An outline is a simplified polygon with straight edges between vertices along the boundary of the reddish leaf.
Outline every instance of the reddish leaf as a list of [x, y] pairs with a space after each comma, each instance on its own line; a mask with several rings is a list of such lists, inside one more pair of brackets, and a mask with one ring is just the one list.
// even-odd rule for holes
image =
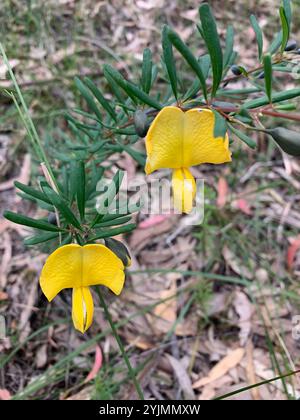
[[217, 201], [217, 207], [219, 208], [223, 208], [225, 205], [227, 200], [228, 190], [228, 186], [227, 182], [225, 178], [221, 177], [222, 178], [219, 178], [217, 189], [218, 194]]
[[101, 348], [97, 345], [96, 347], [95, 354], [95, 359], [94, 364], [91, 370], [86, 378], [84, 382], [86, 383], [94, 379], [97, 375], [102, 365], [103, 359]]
[[243, 213], [247, 215], [251, 215], [252, 213], [248, 202], [244, 199], [238, 199], [237, 202], [237, 206]]
[[293, 267], [294, 260], [297, 252], [300, 247], [300, 236], [298, 236], [298, 237], [294, 239], [288, 249], [287, 254], [287, 260], [286, 258], [288, 268], [291, 270]]
[[9, 400], [11, 399], [11, 395], [9, 391], [5, 389], [0, 389], [0, 400]]

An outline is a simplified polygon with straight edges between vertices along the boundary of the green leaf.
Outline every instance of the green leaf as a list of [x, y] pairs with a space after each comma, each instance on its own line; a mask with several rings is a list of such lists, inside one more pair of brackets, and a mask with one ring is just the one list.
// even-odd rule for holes
[[117, 240], [111, 238], [107, 238], [106, 240], [105, 238], [105, 245], [119, 257], [122, 261], [125, 267], [127, 267], [130, 265], [131, 259], [130, 255], [127, 248], [126, 247], [123, 243]]
[[280, 17], [282, 29], [282, 36], [281, 49], [281, 53], [283, 53], [289, 39], [290, 29], [290, 23], [287, 17], [285, 8], [282, 5], [280, 8]]
[[123, 89], [136, 105], [136, 100], [135, 96], [127, 89], [127, 81], [118, 70], [114, 69], [111, 65], [106, 64], [102, 67], [104, 68], [104, 74], [107, 79], [111, 79], [119, 86]]
[[264, 130], [267, 133], [273, 137], [277, 144], [281, 147], [283, 151], [293, 156], [300, 156], [300, 135], [299, 133], [292, 130], [290, 130], [284, 127], [275, 127], [277, 128]]
[[183, 42], [178, 34], [170, 28], [167, 28], [169, 40], [178, 51], [184, 58], [190, 66], [194, 71], [198, 77], [200, 82], [204, 98], [207, 100], [207, 91], [205, 78], [201, 67], [198, 61], [195, 57], [191, 51], [184, 42]]
[[17, 224], [23, 225], [42, 230], [47, 231], [54, 232], [58, 232], [64, 230], [56, 226], [46, 222], [42, 220], [36, 220], [18, 213], [16, 213], [9, 211], [5, 211], [3, 215], [7, 219]]
[[168, 34], [169, 36], [169, 30], [167, 25], [164, 25], [162, 32], [162, 44], [163, 56], [167, 71], [174, 96], [177, 100], [178, 95], [177, 90], [177, 78], [175, 62], [173, 53], [172, 42], [171, 44]]
[[83, 161], [79, 161], [81, 162], [77, 162], [76, 175], [76, 194], [77, 204], [81, 220], [83, 220], [85, 215], [85, 165]]
[[143, 91], [147, 94], [149, 93], [151, 88], [152, 82], [152, 54], [150, 49], [149, 48], [145, 48], [143, 54], [142, 72], [141, 83]]
[[67, 222], [74, 226], [75, 227], [80, 230], [82, 230], [81, 224], [80, 223], [72, 211], [61, 197], [53, 190], [49, 187], [45, 186], [43, 190], [50, 200], [56, 209], [63, 215]]
[[114, 80], [127, 94], [136, 104], [136, 98], [140, 100], [141, 102], [150, 106], [156, 109], [160, 110], [162, 107], [156, 100], [152, 98], [147, 94], [131, 82], [127, 81], [118, 71], [109, 65], [104, 66], [106, 72], [110, 74], [110, 75]]
[[130, 232], [136, 228], [136, 224], [127, 224], [129, 225], [124, 225], [124, 226], [112, 229], [103, 231], [104, 232], [99, 233], [93, 237], [88, 240], [89, 243], [99, 239], [106, 238]]
[[199, 11], [202, 31], [204, 40], [206, 44], [211, 60], [211, 64], [212, 68], [213, 78], [212, 97], [214, 97], [216, 93], [222, 79], [223, 69], [223, 56], [216, 24], [214, 17], [208, 4], [206, 2], [200, 6]]
[[95, 112], [94, 113], [100, 121], [102, 120], [102, 116], [92, 96], [89, 91], [86, 87], [78, 77], [75, 77], [75, 82], [76, 86], [84, 98], [87, 103], [87, 104], [91, 111]]
[[123, 150], [127, 152], [131, 157], [143, 167], [145, 166], [146, 162], [146, 156], [138, 151], [127, 145], [123, 144], [122, 146]]
[[120, 89], [119, 88], [118, 84], [115, 81], [111, 75], [108, 69], [105, 68], [105, 65], [103, 68], [103, 73], [113, 93], [118, 100], [120, 104], [124, 104], [124, 99]]
[[129, 94], [139, 99], [143, 104], [146, 104], [155, 109], [160, 110], [162, 109], [162, 105], [154, 99], [152, 98], [147, 94], [141, 90], [135, 85], [131, 82], [127, 82], [126, 85], [126, 91], [131, 93]]
[[232, 55], [233, 51], [234, 43], [234, 29], [232, 25], [229, 25], [227, 28], [225, 44], [225, 50], [223, 59], [224, 63], [224, 69], [230, 65], [230, 59]]
[[257, 148], [256, 147], [256, 142], [254, 141], [247, 135], [243, 132], [235, 128], [230, 124], [229, 125], [230, 131], [231, 131], [239, 138], [248, 146], [253, 149]]
[[271, 44], [268, 49], [268, 52], [270, 52], [270, 54], [274, 54], [279, 48], [282, 42], [282, 39], [283, 33], [281, 29], [275, 36]]
[[251, 15], [250, 18], [251, 24], [256, 36], [256, 38], [258, 49], [259, 60], [261, 61], [263, 50], [263, 34], [261, 29], [255, 16], [256, 15]]
[[131, 216], [125, 216], [123, 217], [119, 217], [119, 218], [107, 221], [103, 221], [103, 220], [98, 224], [94, 226], [94, 228], [98, 228], [114, 226], [119, 225], [126, 223], [131, 220]]
[[208, 78], [210, 69], [211, 67], [211, 62], [209, 54], [206, 54], [202, 56], [198, 60], [202, 70], [205, 80]]
[[105, 192], [102, 192], [104, 196], [104, 197], [99, 196], [99, 201], [101, 198], [101, 202], [97, 205], [97, 210], [98, 214], [97, 215], [94, 219], [90, 227], [92, 228], [101, 221], [104, 216], [109, 210], [109, 208], [116, 197], [118, 193], [124, 176], [124, 172], [119, 170], [114, 176], [111, 182], [108, 186]]
[[289, 26], [291, 25], [292, 18], [292, 14], [291, 1], [289, 0], [283, 0], [283, 6], [285, 13]]
[[51, 240], [58, 238], [58, 233], [43, 233], [45, 234], [36, 235], [25, 239], [24, 241], [24, 245], [29, 246], [36, 245]]
[[216, 138], [220, 137], [225, 138], [226, 132], [227, 134], [228, 127], [226, 119], [220, 115], [220, 113], [215, 110], [213, 110], [213, 111], [215, 118], [214, 133], [214, 137]]
[[[300, 88], [296, 88], [292, 89], [277, 93], [272, 94], [272, 103], [275, 103], [280, 102], [294, 98], [300, 96]], [[243, 108], [250, 109], [252, 109], [260, 107], [269, 104], [269, 98], [267, 96], [260, 98], [251, 100], [243, 104]]]
[[117, 119], [116, 114], [114, 110], [109, 103], [97, 86], [94, 84], [92, 80], [86, 77], [85, 76], [84, 81], [85, 83], [100, 104], [107, 112], [112, 118], [115, 122]]
[[[193, 82], [191, 86], [188, 90], [184, 96], [183, 101], [185, 101], [195, 96], [201, 88], [200, 80], [197, 77]], [[203, 75], [205, 79], [206, 80], [209, 74], [210, 66], [210, 55], [206, 54], [202, 56], [198, 60], [203, 72]]]
[[44, 202], [51, 205], [52, 204], [51, 202], [43, 192], [36, 190], [33, 188], [27, 185], [21, 183], [17, 181], [15, 181], [14, 186], [19, 189], [25, 193], [35, 198], [36, 199]]
[[263, 57], [264, 72], [265, 78], [265, 87], [266, 93], [268, 97], [270, 104], [272, 101], [272, 60], [270, 52]]

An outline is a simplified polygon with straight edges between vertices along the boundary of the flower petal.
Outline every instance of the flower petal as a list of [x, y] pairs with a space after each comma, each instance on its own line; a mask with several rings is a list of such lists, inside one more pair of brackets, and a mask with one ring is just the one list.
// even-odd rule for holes
[[94, 308], [93, 299], [89, 287], [86, 287], [73, 288], [72, 303], [72, 316], [74, 327], [78, 330], [83, 333], [89, 328], [92, 322], [93, 318]]
[[229, 139], [227, 133], [224, 140], [222, 137], [214, 137], [215, 116], [212, 111], [205, 109], [191, 109], [185, 113], [184, 130], [184, 148], [183, 167], [188, 167], [204, 163], [219, 164], [225, 163], [231, 161], [231, 153], [229, 149]]
[[190, 213], [193, 207], [193, 201], [195, 197], [196, 193], [196, 185], [195, 180], [193, 176], [189, 170], [185, 168], [180, 169], [173, 170], [172, 183], [173, 193], [174, 207], [181, 212]]
[[124, 284], [125, 276], [123, 263], [112, 251], [102, 244], [95, 244], [82, 246], [75, 244], [71, 244], [60, 247], [49, 256], [42, 270], [40, 278], [40, 285], [46, 297], [50, 302], [62, 289], [69, 288], [78, 288], [84, 286], [89, 286], [98, 284], [106, 286], [116, 294], [120, 294]]
[[124, 266], [122, 262], [112, 251], [102, 244], [91, 244], [83, 247], [83, 258], [82, 281], [82, 286], [103, 285], [107, 287], [118, 296], [122, 291], [125, 279]]
[[80, 276], [82, 264], [82, 247], [76, 244], [70, 244], [61, 247], [54, 251], [47, 259], [40, 276], [40, 285], [43, 292], [50, 302], [62, 289], [77, 287], [81, 286], [80, 280], [81, 280]]
[[178, 107], [170, 106], [162, 109], [153, 121], [148, 131], [146, 138], [146, 142], [147, 160], [145, 170], [147, 175], [160, 168], [178, 168], [182, 166], [181, 150], [183, 145], [183, 131], [184, 113]]
[[227, 134], [224, 140], [222, 137], [214, 137], [215, 116], [211, 110], [197, 108], [184, 112], [180, 108], [170, 106], [162, 109], [155, 118], [151, 125], [146, 138], [146, 142], [147, 160], [145, 170], [147, 174], [161, 168], [185, 168], [203, 163], [208, 163], [219, 164], [231, 161], [231, 154], [229, 150], [229, 140]]

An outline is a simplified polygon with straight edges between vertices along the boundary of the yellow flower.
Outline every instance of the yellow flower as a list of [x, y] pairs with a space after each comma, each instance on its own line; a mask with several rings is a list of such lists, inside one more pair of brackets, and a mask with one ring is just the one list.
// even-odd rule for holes
[[231, 161], [231, 153], [229, 149], [229, 141], [227, 133], [225, 138], [219, 137], [214, 137], [215, 116], [212, 110], [196, 108], [184, 112], [179, 107], [169, 106], [162, 109], [155, 118], [150, 127], [146, 137], [146, 143], [147, 159], [145, 170], [146, 174], [149, 174], [156, 170], [163, 168], [173, 168], [172, 184], [174, 200], [174, 206], [180, 211], [188, 213], [192, 210], [193, 202], [196, 192], [196, 184], [194, 178], [189, 170], [190, 167], [204, 163], [220, 164]]
[[123, 263], [112, 251], [102, 244], [94, 244], [82, 246], [75, 244], [69, 244], [61, 247], [54, 251], [48, 258], [42, 270], [40, 278], [40, 285], [46, 297], [50, 301], [62, 290], [66, 288], [73, 288], [72, 307], [72, 316], [74, 325], [76, 329], [83, 333], [89, 328], [92, 322], [94, 309], [93, 301], [89, 286], [98, 285], [104, 285], [117, 295], [121, 293], [124, 284], [125, 276]]

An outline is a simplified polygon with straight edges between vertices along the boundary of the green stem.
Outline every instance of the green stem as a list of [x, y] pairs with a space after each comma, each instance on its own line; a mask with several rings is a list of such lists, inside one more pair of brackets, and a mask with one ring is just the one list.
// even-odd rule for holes
[[97, 287], [97, 291], [101, 305], [104, 309], [105, 315], [109, 323], [120, 350], [123, 358], [127, 366], [129, 373], [130, 376], [136, 389], [138, 395], [141, 400], [145, 399], [140, 385], [136, 377], [135, 372], [131, 364], [123, 344], [121, 339], [118, 333], [107, 306], [103, 297], [100, 287]]

